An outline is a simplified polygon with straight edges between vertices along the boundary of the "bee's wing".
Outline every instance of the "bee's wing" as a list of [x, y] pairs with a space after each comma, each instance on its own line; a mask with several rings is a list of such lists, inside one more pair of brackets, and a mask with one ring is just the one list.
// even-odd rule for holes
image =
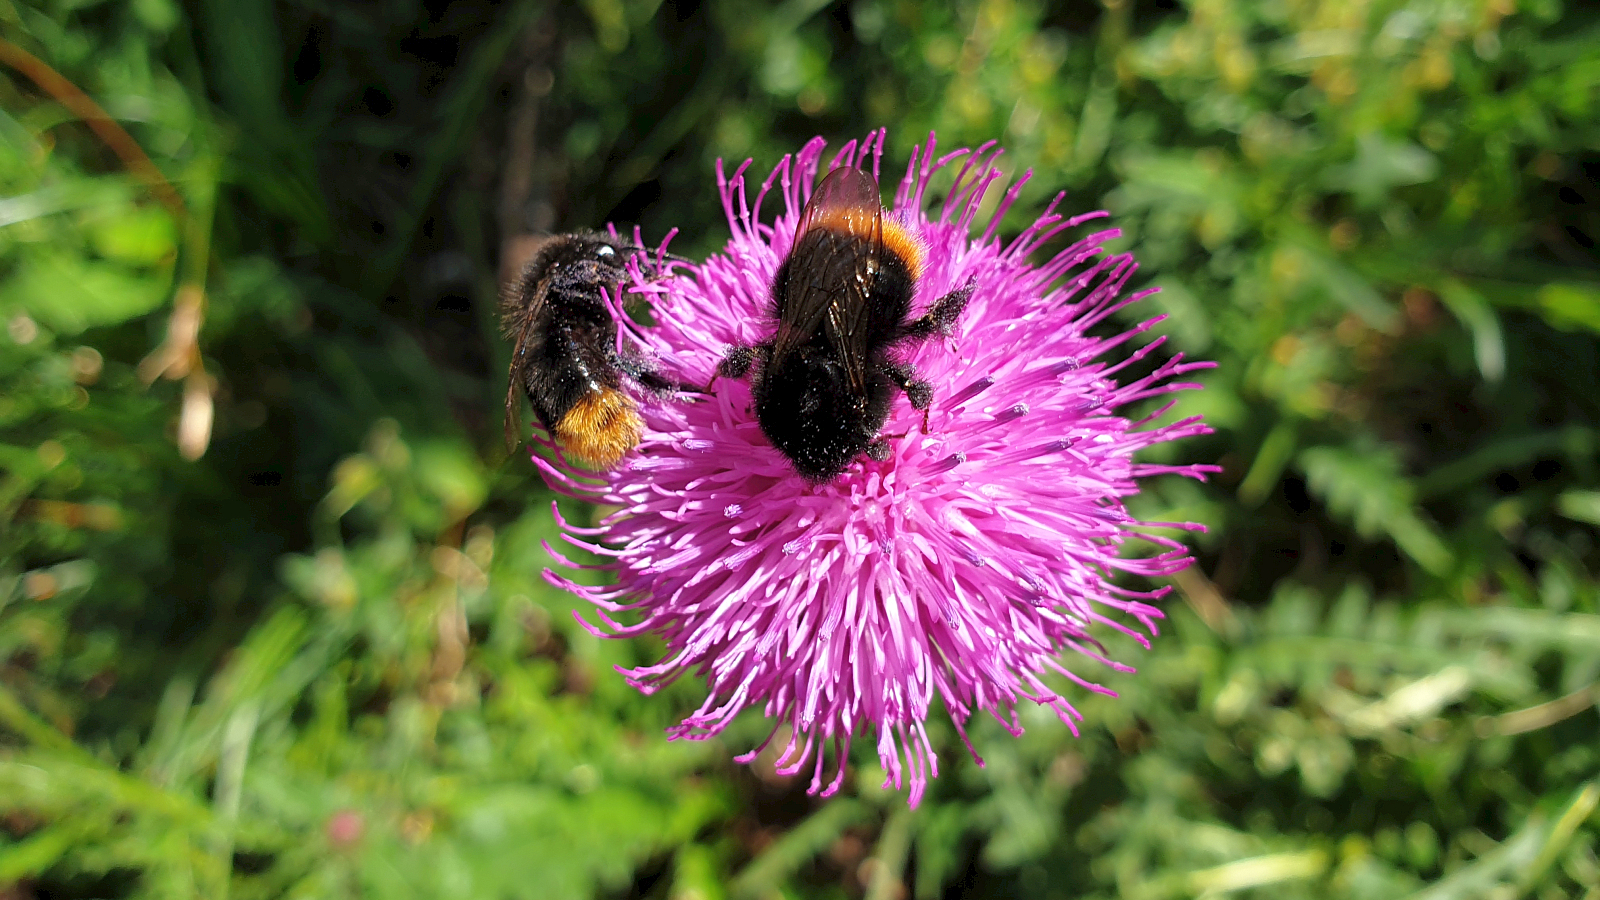
[[856, 242], [845, 290], [830, 304], [827, 325], [828, 340], [847, 369], [850, 387], [858, 394], [864, 394], [866, 366], [869, 355], [868, 341], [871, 331], [868, 326], [873, 314], [874, 290], [884, 246], [880, 206], [875, 209], [864, 243]]
[[520, 399], [519, 388], [524, 390], [523, 373], [527, 363], [528, 344], [548, 295], [549, 280], [538, 266], [531, 265], [504, 289], [501, 304], [502, 332], [513, 341], [513, 349], [508, 371], [508, 387], [505, 402], [504, 434], [508, 451], [513, 451], [521, 441]]
[[[823, 180], [805, 207], [797, 228], [794, 247], [806, 255], [791, 260], [790, 281], [772, 356], [772, 366], [779, 367], [788, 352], [806, 343], [818, 328], [823, 328], [839, 362], [845, 367], [851, 388], [864, 391], [870, 299], [883, 246], [882, 206], [876, 181], [863, 170], [840, 166]], [[810, 241], [801, 249], [802, 238], [817, 228], [836, 234], [837, 239]]]

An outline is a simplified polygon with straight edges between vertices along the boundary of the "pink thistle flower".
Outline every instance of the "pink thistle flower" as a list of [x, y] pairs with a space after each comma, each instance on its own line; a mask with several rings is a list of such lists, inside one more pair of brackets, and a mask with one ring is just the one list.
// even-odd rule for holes
[[[669, 651], [657, 664], [622, 671], [630, 683], [648, 694], [688, 672], [706, 678], [706, 702], [668, 733], [674, 739], [716, 736], [743, 709], [758, 705], [775, 724], [766, 742], [738, 760], [748, 762], [781, 731], [789, 737], [776, 765], [782, 775], [813, 767], [809, 791], [831, 796], [842, 785], [851, 741], [873, 731], [888, 786], [906, 785], [914, 808], [938, 766], [924, 723], [937, 696], [980, 766], [964, 727], [973, 713], [986, 710], [1017, 735], [1021, 700], [1050, 706], [1075, 735], [1082, 715], [1051, 681], [1115, 696], [1080, 672], [1084, 662], [1128, 673], [1132, 668], [1107, 658], [1094, 634], [1109, 627], [1148, 647], [1161, 614], [1150, 602], [1169, 590], [1138, 591], [1113, 583], [1117, 572], [1152, 578], [1172, 574], [1190, 562], [1183, 545], [1146, 529], [1196, 526], [1138, 522], [1123, 507], [1139, 478], [1170, 472], [1199, 478], [1214, 467], [1141, 464], [1133, 456], [1153, 444], [1209, 432], [1198, 417], [1152, 426], [1171, 404], [1134, 422], [1116, 412], [1137, 402], [1192, 386], [1171, 379], [1209, 364], [1172, 359], [1123, 384], [1115, 378], [1159, 345], [1155, 340], [1113, 365], [1102, 358], [1155, 323], [1110, 338], [1088, 331], [1151, 291], [1123, 294], [1135, 262], [1102, 249], [1117, 230], [1095, 232], [1036, 265], [1030, 257], [1063, 231], [1106, 214], [1062, 217], [1058, 197], [1033, 224], [1007, 243], [996, 232], [1027, 176], [1005, 192], [980, 235], [971, 234], [985, 194], [1001, 177], [993, 143], [936, 157], [933, 136], [914, 153], [888, 210], [927, 250], [914, 310], [973, 279], [977, 287], [950, 340], [929, 340], [906, 355], [934, 392], [927, 435], [920, 414], [898, 395], [885, 429], [893, 451], [882, 463], [860, 455], [837, 479], [813, 486], [766, 440], [754, 419], [748, 382], [722, 378], [709, 396], [643, 401], [643, 441], [613, 472], [583, 473], [534, 457], [552, 488], [617, 510], [592, 530], [559, 520], [570, 543], [605, 557], [615, 584], [590, 588], [547, 570], [546, 579], [591, 601], [601, 626], [578, 620], [601, 637], [659, 634]], [[820, 170], [824, 144], [820, 137], [780, 163], [748, 203], [743, 166], [717, 183], [733, 238], [703, 263], [645, 274], [633, 261], [631, 290], [651, 302], [654, 326], [622, 328], [662, 373], [686, 384], [707, 384], [729, 346], [750, 346], [771, 337], [770, 289]], [[832, 162], [879, 170], [885, 131], [842, 147]], [[959, 164], [953, 187], [931, 213], [925, 209], [930, 178]], [[776, 191], [783, 207], [771, 224], [761, 221], [763, 202]], [[1157, 546], [1154, 556], [1124, 556], [1132, 537]], [[837, 761], [834, 777], [822, 784], [827, 744]]]

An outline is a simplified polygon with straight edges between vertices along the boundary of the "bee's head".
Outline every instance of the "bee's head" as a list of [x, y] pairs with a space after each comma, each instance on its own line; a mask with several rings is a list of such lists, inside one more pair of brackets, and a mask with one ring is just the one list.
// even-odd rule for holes
[[625, 278], [627, 262], [635, 255], [644, 252], [642, 248], [628, 240], [601, 232], [586, 231], [560, 236], [552, 240], [543, 253], [542, 263], [548, 275], [560, 275], [593, 282], [616, 283]]

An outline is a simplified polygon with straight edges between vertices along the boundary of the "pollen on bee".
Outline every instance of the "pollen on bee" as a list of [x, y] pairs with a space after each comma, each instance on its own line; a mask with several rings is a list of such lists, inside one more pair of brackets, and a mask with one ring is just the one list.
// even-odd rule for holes
[[603, 470], [612, 468], [620, 458], [639, 443], [643, 432], [643, 423], [632, 400], [617, 389], [610, 388], [585, 395], [558, 422], [555, 429], [555, 437], [570, 458], [588, 467]]

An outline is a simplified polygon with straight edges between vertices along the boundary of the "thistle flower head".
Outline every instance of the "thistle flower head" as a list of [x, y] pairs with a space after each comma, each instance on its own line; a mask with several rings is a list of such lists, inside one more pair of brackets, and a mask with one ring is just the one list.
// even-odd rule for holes
[[[974, 712], [989, 712], [1017, 735], [1022, 701], [1048, 705], [1075, 734], [1082, 717], [1069, 698], [1073, 687], [1110, 695], [1084, 673], [1096, 667], [1133, 671], [1106, 657], [1096, 636], [1111, 628], [1148, 645], [1161, 613], [1149, 602], [1163, 594], [1118, 585], [1117, 574], [1164, 577], [1189, 563], [1184, 548], [1131, 517], [1122, 503], [1142, 477], [1175, 472], [1200, 478], [1209, 467], [1135, 463], [1141, 448], [1208, 431], [1197, 417], [1154, 426], [1166, 406], [1134, 422], [1121, 412], [1141, 401], [1190, 386], [1172, 379], [1204, 365], [1171, 358], [1136, 378], [1128, 375], [1161, 341], [1107, 358], [1154, 322], [1108, 337], [1090, 330], [1149, 292], [1125, 294], [1135, 263], [1102, 247], [1117, 231], [1101, 230], [1049, 255], [1041, 252], [1065, 231], [1105, 213], [1063, 217], [1057, 198], [1032, 225], [1008, 241], [996, 233], [1023, 184], [989, 197], [1002, 176], [993, 144], [937, 156], [933, 137], [914, 152], [887, 211], [926, 251], [913, 310], [971, 281], [975, 289], [951, 336], [914, 346], [905, 356], [934, 392], [928, 421], [899, 396], [882, 432], [891, 440], [887, 460], [859, 457], [831, 482], [811, 484], [768, 442], [754, 419], [748, 383], [722, 378], [707, 396], [645, 400], [640, 447], [611, 471], [593, 475], [535, 456], [548, 484], [615, 510], [593, 529], [562, 522], [569, 542], [604, 557], [615, 583], [591, 588], [549, 571], [546, 579], [591, 601], [600, 636], [659, 635], [669, 648], [660, 662], [623, 672], [632, 684], [648, 693], [686, 673], [705, 679], [708, 698], [669, 734], [687, 740], [717, 735], [742, 709], [760, 707], [786, 743], [776, 765], [784, 775], [812, 769], [810, 790], [828, 796], [841, 787], [852, 740], [873, 738], [888, 782], [919, 800], [938, 762], [924, 725], [937, 698], [971, 752], [965, 726]], [[645, 274], [634, 261], [630, 289], [649, 298], [653, 326], [623, 328], [655, 368], [685, 384], [708, 384], [728, 347], [753, 345], [772, 337], [771, 286], [825, 158], [819, 138], [779, 164], [749, 197], [744, 166], [716, 181], [733, 237], [706, 261]], [[879, 172], [885, 134], [845, 145], [830, 161]], [[952, 170], [955, 182], [941, 201], [929, 203], [929, 181]], [[1155, 555], [1130, 555], [1148, 543]]]

